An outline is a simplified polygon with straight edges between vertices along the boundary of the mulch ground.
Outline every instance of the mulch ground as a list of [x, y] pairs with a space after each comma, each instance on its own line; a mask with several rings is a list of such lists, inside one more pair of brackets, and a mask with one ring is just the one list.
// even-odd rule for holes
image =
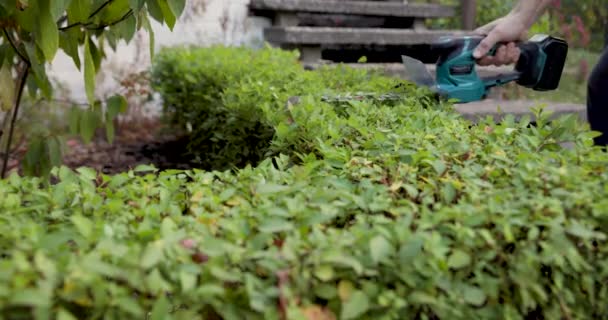
[[[105, 138], [103, 131], [98, 132], [93, 141], [87, 144], [78, 139], [67, 140], [67, 149], [63, 157], [64, 165], [74, 169], [85, 166], [107, 174], [114, 174], [128, 171], [139, 165], [152, 165], [161, 170], [170, 169], [188, 169], [195, 168], [196, 164], [185, 154], [186, 139], [166, 132], [160, 122], [156, 119], [148, 119], [144, 120], [140, 119], [132, 122], [120, 124], [116, 131], [115, 140], [110, 144]], [[9, 171], [15, 171], [22, 173], [20, 163], [26, 151], [25, 144], [12, 153], [9, 163]]]

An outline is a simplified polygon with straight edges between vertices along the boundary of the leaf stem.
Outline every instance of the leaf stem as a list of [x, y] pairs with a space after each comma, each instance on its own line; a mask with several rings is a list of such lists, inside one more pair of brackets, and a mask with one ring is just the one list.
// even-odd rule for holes
[[13, 113], [9, 129], [7, 142], [5, 148], [4, 156], [0, 178], [4, 178], [8, 164], [11, 144], [13, 137], [14, 129], [20, 105], [21, 99], [25, 86], [27, 77], [29, 73], [30, 67], [29, 61], [23, 60], [21, 63], [21, 70], [18, 71], [18, 86], [13, 107]]
[[133, 14], [133, 10], [131, 9], [120, 18], [115, 21], [111, 22], [107, 24], [103, 24], [91, 27], [88, 27], [94, 24], [92, 23], [88, 23], [84, 24], [80, 22], [74, 23], [70, 25], [63, 27], [62, 27], [57, 30], [63, 31], [67, 30], [73, 27], [80, 26], [81, 26], [85, 27], [90, 30], [100, 30], [110, 26], [113, 26], [125, 20]]
[[19, 50], [17, 45], [10, 35], [6, 29], [7, 28], [3, 28], [3, 31], [7, 39], [7, 40], [13, 49], [17, 54], [23, 62], [25, 62], [28, 66], [29, 67], [30, 66], [30, 62], [28, 58]]
[[112, 2], [115, 0], [108, 0], [99, 7], [89, 15], [88, 19], [91, 19]]
[[[88, 16], [88, 20], [92, 18], [100, 12], [114, 0], [108, 0], [101, 5]], [[61, 31], [67, 30], [73, 27], [78, 26], [85, 26], [85, 27], [90, 25], [93, 23], [88, 23], [84, 24], [81, 22], [76, 22], [63, 27], [57, 28]]]

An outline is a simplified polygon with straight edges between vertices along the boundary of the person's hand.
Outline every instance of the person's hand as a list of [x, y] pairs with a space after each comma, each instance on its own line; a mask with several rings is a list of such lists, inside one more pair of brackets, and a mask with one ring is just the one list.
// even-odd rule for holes
[[[525, 25], [525, 19], [521, 16], [517, 14], [510, 14], [505, 16], [476, 29], [475, 33], [486, 36], [480, 43], [475, 50], [473, 54], [474, 58], [478, 60], [478, 64], [483, 66], [492, 65], [499, 66], [517, 62], [520, 52], [514, 41], [524, 40], [526, 36], [527, 32]], [[494, 56], [486, 56], [489, 50], [496, 44], [501, 42], [506, 43], [506, 45], [499, 45]]]

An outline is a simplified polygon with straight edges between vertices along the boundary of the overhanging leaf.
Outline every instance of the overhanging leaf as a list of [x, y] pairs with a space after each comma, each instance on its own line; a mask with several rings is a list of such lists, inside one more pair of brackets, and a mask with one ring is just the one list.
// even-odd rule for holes
[[59, 33], [57, 25], [52, 15], [51, 0], [39, 0], [40, 9], [38, 11], [38, 18], [36, 24], [36, 42], [44, 54], [46, 61], [52, 61], [59, 47]]
[[89, 40], [87, 35], [85, 39], [84, 50], [84, 71], [85, 89], [87, 98], [90, 105], [93, 105], [95, 101], [95, 78], [96, 72], [93, 59], [90, 48]]

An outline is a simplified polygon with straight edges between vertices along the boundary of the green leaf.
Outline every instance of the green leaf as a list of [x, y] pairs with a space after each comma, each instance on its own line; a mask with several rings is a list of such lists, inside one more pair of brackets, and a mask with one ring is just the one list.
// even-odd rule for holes
[[316, 277], [323, 281], [327, 281], [331, 280], [334, 276], [335, 274], [334, 270], [331, 266], [327, 265], [323, 265], [316, 268], [315, 267], [314, 273]]
[[15, 16], [19, 27], [28, 32], [34, 32], [37, 26], [37, 22], [38, 14], [39, 7], [38, 6], [26, 11], [18, 11]]
[[68, 121], [70, 134], [75, 135], [79, 134], [79, 126], [81, 111], [79, 107], [75, 106], [74, 106], [72, 107], [71, 107], [68, 113]]
[[337, 251], [333, 251], [328, 253], [324, 256], [322, 261], [326, 263], [333, 263], [347, 267], [351, 268], [358, 274], [363, 273], [363, 265], [359, 261], [354, 258]]
[[437, 160], [432, 163], [433, 167], [438, 175], [442, 175], [445, 171], [447, 167], [446, 166], [445, 162], [441, 160]]
[[471, 304], [475, 306], [479, 306], [483, 305], [486, 300], [486, 295], [483, 290], [480, 289], [476, 287], [470, 286], [465, 286], [463, 294], [463, 297], [466, 303]]
[[111, 121], [109, 121], [105, 123], [106, 140], [107, 138], [108, 143], [113, 144], [115, 137], [115, 127], [113, 122]]
[[170, 307], [169, 303], [164, 295], [161, 295], [159, 299], [155, 302], [151, 313], [150, 320], [169, 320], [170, 318]]
[[51, 166], [58, 166], [62, 164], [62, 156], [61, 143], [58, 137], [51, 137], [45, 142], [47, 142], [47, 146], [49, 154], [49, 158]]
[[[60, 18], [65, 12], [70, 3], [75, 1], [69, 0], [50, 0], [51, 10], [51, 14], [53, 18], [53, 21], [56, 21], [60, 19]], [[90, 1], [86, 1], [81, 0], [76, 2], [88, 2]]]
[[92, 110], [86, 110], [82, 111], [79, 124], [80, 134], [85, 143], [90, 143], [95, 134], [95, 132], [99, 124], [99, 119], [96, 112]]
[[87, 218], [83, 216], [79, 215], [74, 215], [70, 219], [79, 232], [82, 236], [88, 239], [91, 235], [93, 230], [93, 223]]
[[122, 297], [117, 299], [116, 302], [118, 306], [119, 307], [124, 311], [131, 314], [134, 317], [140, 318], [144, 315], [144, 311], [140, 305], [132, 298], [129, 296], [124, 296]]
[[171, 10], [167, 2], [167, 0], [157, 0], [162, 13], [165, 21], [170, 30], [173, 30], [174, 27], [176, 22], [176, 17]]
[[91, 12], [91, 1], [72, 0], [68, 8], [67, 15], [69, 24], [73, 24], [79, 22], [87, 21]]
[[3, 64], [0, 70], [0, 110], [7, 111], [11, 109], [13, 105], [14, 96], [15, 92], [15, 84], [10, 70], [11, 66], [8, 64]]
[[146, 2], [146, 0], [129, 0], [129, 4], [130, 8], [137, 12], [141, 10]]
[[197, 283], [197, 275], [192, 273], [185, 270], [181, 270], [179, 276], [180, 276], [180, 280], [182, 291], [183, 292], [188, 292], [192, 290], [196, 287]]
[[448, 182], [443, 185], [442, 190], [442, 196], [444, 201], [449, 204], [453, 202], [456, 197], [456, 190], [452, 184]]
[[186, 1], [187, 0], [167, 0], [169, 8], [170, 8], [174, 16], [178, 18], [180, 17], [185, 7]]
[[97, 174], [94, 169], [86, 167], [79, 167], [81, 168], [77, 168], [76, 170], [80, 175], [82, 179], [89, 181], [95, 180], [97, 178]]
[[17, 290], [10, 298], [10, 304], [17, 306], [33, 306], [44, 307], [50, 305], [50, 296], [49, 296], [40, 290], [25, 288], [26, 289]]
[[140, 266], [145, 269], [149, 269], [153, 267], [160, 262], [163, 257], [163, 247], [161, 242], [155, 242], [153, 243], [149, 243], [146, 247], [144, 251], [140, 262]]
[[[67, 55], [71, 57], [78, 70], [81, 70], [81, 63], [78, 48], [78, 40], [81, 34], [80, 29], [76, 28], [71, 28], [60, 33], [59, 46]], [[78, 1], [72, 1], [75, 2], [80, 2]]]
[[289, 231], [293, 229], [294, 227], [293, 223], [290, 222], [286, 220], [278, 218], [275, 218], [271, 219], [267, 219], [259, 226], [259, 230], [264, 233], [272, 233], [284, 231]]
[[409, 300], [414, 303], [424, 305], [433, 305], [437, 303], [437, 299], [427, 293], [419, 291], [415, 291], [409, 295]]
[[370, 242], [370, 251], [372, 259], [375, 263], [377, 263], [389, 257], [393, 253], [394, 249], [390, 243], [382, 236], [380, 235], [373, 238]]
[[87, 34], [85, 39], [84, 48], [84, 69], [85, 89], [87, 98], [90, 105], [93, 105], [95, 101], [95, 81], [96, 71], [90, 47], [90, 42]]
[[119, 32], [119, 35], [128, 43], [132, 40], [135, 34], [137, 26], [137, 21], [134, 15], [131, 15], [121, 23], [116, 25], [115, 27], [117, 27]]
[[139, 172], [137, 173], [144, 172], [157, 172], [158, 170], [157, 168], [152, 165], [138, 165], [132, 170], [135, 172]]
[[601, 233], [597, 232], [586, 227], [580, 223], [576, 220], [572, 220], [571, 224], [566, 230], [568, 233], [574, 236], [584, 239], [589, 239], [596, 238], [601, 240], [605, 240], [605, 235]]
[[367, 296], [364, 292], [358, 290], [353, 292], [350, 296], [349, 299], [342, 304], [341, 315], [342, 320], [356, 319], [361, 317], [365, 312], [367, 312], [370, 306], [369, 300]]
[[120, 95], [112, 95], [106, 102], [107, 104], [106, 121], [110, 121], [114, 119], [119, 113], [123, 113], [126, 111], [127, 107], [127, 101], [124, 96]]
[[68, 311], [62, 308], [58, 310], [57, 316], [57, 320], [77, 320], [77, 318]]
[[146, 3], [148, 10], [150, 16], [155, 20], [160, 23], [164, 23], [164, 17], [163, 12], [158, 2], [158, 0], [150, 0], [146, 2]]
[[[155, 47], [155, 40], [154, 31], [151, 25], [147, 15], [144, 15], [142, 19], [144, 28], [147, 32], [149, 36], [149, 43], [150, 57], [154, 59]], [[153, 1], [152, 1], [148, 3], [155, 2]]]
[[44, 54], [46, 61], [52, 61], [59, 47], [59, 32], [55, 21], [52, 15], [51, 3], [57, 0], [39, 0], [40, 7], [38, 11], [38, 18], [35, 25], [36, 27], [36, 42]]
[[256, 192], [259, 194], [265, 194], [263, 195], [269, 194], [273, 194], [283, 192], [290, 189], [288, 188], [290, 187], [286, 186], [277, 184], [267, 183], [263, 183], [265, 184], [261, 184], [256, 188]]
[[461, 250], [457, 249], [453, 251], [453, 252], [448, 259], [447, 263], [450, 268], [459, 269], [468, 266], [471, 262], [471, 257], [465, 252]]

